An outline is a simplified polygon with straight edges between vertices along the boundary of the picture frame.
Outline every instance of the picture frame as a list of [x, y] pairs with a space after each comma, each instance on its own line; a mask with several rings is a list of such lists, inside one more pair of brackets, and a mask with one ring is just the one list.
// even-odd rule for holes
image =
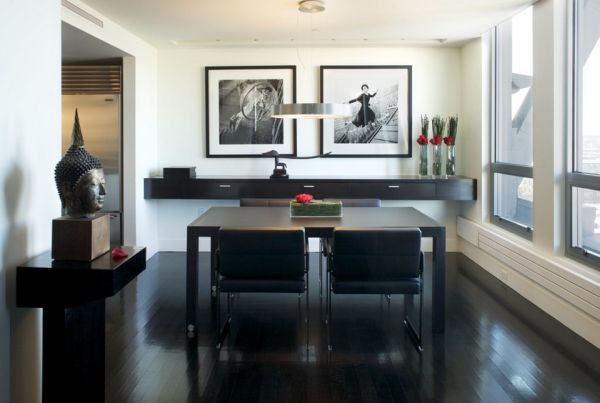
[[275, 150], [282, 156], [296, 156], [297, 145], [295, 120], [271, 118], [271, 106], [278, 103], [296, 103], [296, 65], [279, 65], [277, 66], [205, 66], [205, 92], [206, 154], [207, 158], [261, 157], [264, 152]]
[[[337, 66], [320, 66], [320, 98], [322, 103], [353, 103], [353, 116], [345, 119], [322, 120], [320, 126], [320, 152], [328, 157], [379, 157], [412, 158], [412, 65], [352, 66]], [[366, 92], [362, 90], [366, 84]]]

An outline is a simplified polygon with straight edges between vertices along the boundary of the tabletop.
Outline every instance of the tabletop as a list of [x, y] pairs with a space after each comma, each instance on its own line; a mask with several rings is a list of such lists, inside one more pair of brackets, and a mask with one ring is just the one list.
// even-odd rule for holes
[[436, 229], [444, 226], [440, 223], [412, 207], [343, 207], [343, 217], [337, 218], [326, 217], [296, 218], [290, 218], [290, 209], [286, 207], [212, 207], [191, 223], [188, 227], [251, 227], [255, 226], [286, 227], [294, 226], [307, 228], [337, 228], [341, 227], [380, 228], [407, 227], [418, 227], [422, 230], [427, 228]]

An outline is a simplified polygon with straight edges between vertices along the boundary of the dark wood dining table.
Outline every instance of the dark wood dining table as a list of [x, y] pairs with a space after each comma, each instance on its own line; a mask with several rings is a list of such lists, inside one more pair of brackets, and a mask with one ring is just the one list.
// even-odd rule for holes
[[216, 293], [215, 251], [218, 247], [218, 232], [221, 227], [304, 227], [307, 238], [326, 238], [331, 237], [335, 228], [389, 228], [416, 227], [420, 228], [423, 238], [433, 238], [433, 264], [431, 268], [432, 284], [432, 332], [443, 333], [445, 325], [445, 291], [446, 245], [445, 226], [414, 208], [410, 207], [354, 208], [343, 208], [343, 217], [337, 218], [329, 217], [295, 218], [290, 217], [290, 209], [286, 207], [212, 207], [187, 226], [186, 311], [186, 328], [189, 335], [195, 334], [197, 323], [198, 283], [198, 255], [199, 237], [209, 237], [211, 248], [210, 254], [211, 292], [214, 297]]

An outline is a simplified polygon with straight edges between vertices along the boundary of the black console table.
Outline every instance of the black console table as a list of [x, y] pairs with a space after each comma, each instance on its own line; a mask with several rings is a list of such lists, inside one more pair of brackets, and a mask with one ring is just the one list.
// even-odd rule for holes
[[60, 261], [52, 260], [50, 251], [38, 256], [17, 268], [16, 295], [18, 307], [30, 307], [43, 308], [43, 343], [42, 402], [104, 402], [105, 372], [105, 298], [113, 296], [146, 268], [146, 249], [138, 247], [123, 247], [129, 256], [122, 259], [113, 259], [109, 252], [90, 262]]
[[263, 177], [234, 177], [230, 176], [210, 177], [190, 177], [182, 176], [154, 177], [144, 179], [144, 199], [229, 199], [252, 198], [290, 198], [299, 193], [309, 193], [318, 198], [376, 198], [384, 200], [476, 200], [477, 190], [476, 179], [461, 176], [443, 177], [407, 175], [403, 176], [370, 177], [350, 178], [297, 177], [286, 180], [276, 180]]

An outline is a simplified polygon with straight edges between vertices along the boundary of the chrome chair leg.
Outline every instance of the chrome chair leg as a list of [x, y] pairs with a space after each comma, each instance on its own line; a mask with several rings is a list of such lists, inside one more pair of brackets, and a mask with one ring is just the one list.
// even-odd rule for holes
[[322, 280], [323, 252], [322, 254], [323, 248], [323, 239], [319, 237], [319, 249], [318, 253], [319, 259], [319, 276], [318, 280], [319, 284], [319, 295], [321, 299], [322, 297]]
[[226, 321], [222, 328], [220, 326], [220, 289], [217, 294], [218, 306], [218, 312], [217, 310], [218, 319], [217, 323], [218, 325], [218, 329], [220, 329], [217, 342], [216, 349], [220, 349], [230, 330], [231, 318], [231, 293], [227, 293], [227, 316]]
[[309, 296], [309, 286], [308, 271], [306, 274], [305, 300], [306, 298], [305, 304], [306, 304], [305, 308], [306, 312], [306, 350], [308, 353], [309, 349], [309, 337], [310, 325]]
[[424, 292], [423, 285], [421, 285], [421, 289], [419, 295], [419, 326], [418, 335], [415, 329], [409, 318], [409, 314], [406, 302], [405, 305], [404, 311], [405, 316], [404, 323], [407, 328], [410, 338], [418, 352], [420, 355], [423, 351], [422, 342], [422, 335], [423, 313], [423, 308]]
[[326, 290], [326, 307], [325, 320], [325, 324], [328, 324], [329, 320], [329, 302], [330, 298], [329, 294], [330, 284], [329, 261], [328, 260], [327, 262], [325, 279], [326, 285], [325, 284]]
[[331, 328], [333, 324], [332, 319], [332, 292], [330, 284], [330, 275], [328, 272], [327, 279], [327, 343], [328, 351], [332, 351], [331, 336]]

